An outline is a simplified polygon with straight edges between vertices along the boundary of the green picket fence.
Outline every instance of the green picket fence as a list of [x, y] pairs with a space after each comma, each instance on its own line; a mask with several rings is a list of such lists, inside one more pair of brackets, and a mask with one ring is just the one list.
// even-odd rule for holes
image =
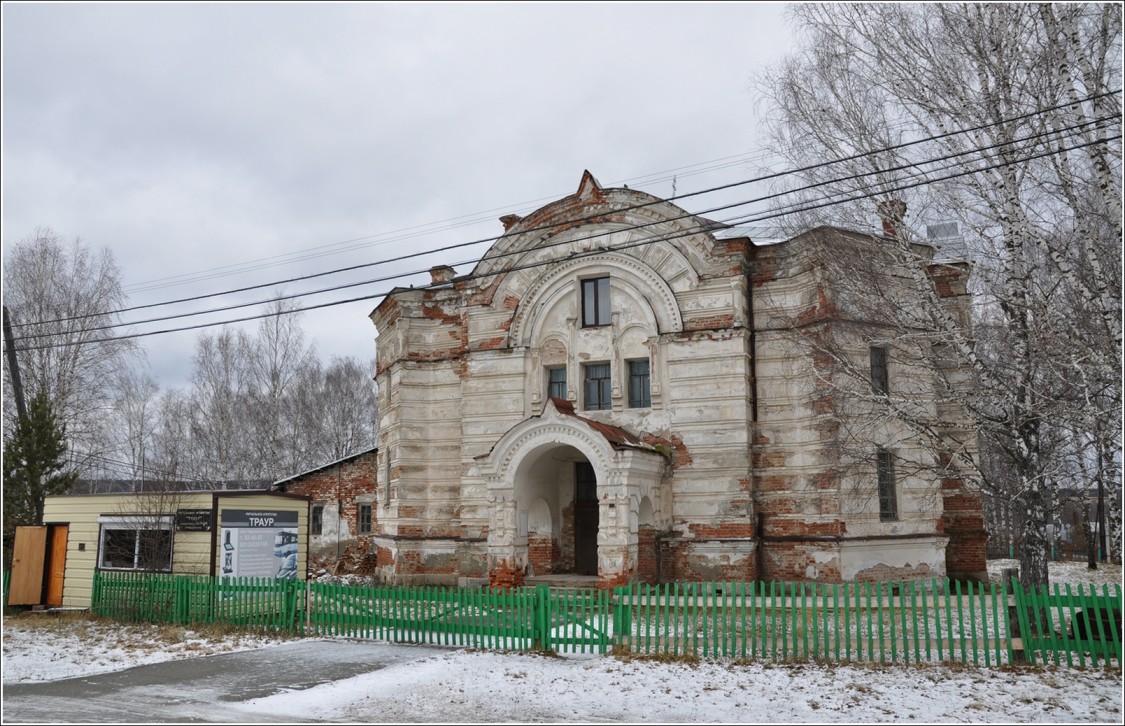
[[1058, 582], [1050, 589], [1046, 586], [1034, 587], [1028, 592], [1016, 581], [1013, 582], [1021, 645], [1029, 662], [1033, 663], [1038, 659], [1058, 665], [1064, 661], [1068, 665], [1096, 664], [1100, 658], [1108, 665], [1114, 659], [1120, 667], [1122, 660], [1122, 587], [1115, 584], [1112, 593], [1108, 585], [1103, 585], [1100, 595], [1095, 585], [1089, 585], [1086, 593], [1080, 584], [1073, 591], [1069, 583], [1061, 591]]
[[1008, 635], [1008, 594], [1005, 587], [933, 579], [928, 581], [829, 584], [811, 583], [691, 583], [654, 586], [635, 585], [618, 593], [625, 610], [616, 621], [624, 633], [617, 641], [628, 651], [644, 654], [782, 660], [861, 661], [887, 663], [958, 661], [988, 666], [1012, 661], [1012, 650]]
[[180, 624], [225, 622], [252, 627], [291, 631], [300, 628], [303, 620], [305, 582], [295, 580], [281, 580], [262, 578], [217, 578], [151, 573], [108, 572], [96, 571], [94, 576], [91, 609], [95, 614], [124, 620]]
[[307, 634], [479, 648], [604, 654], [610, 652], [713, 658], [895, 663], [954, 662], [987, 666], [1040, 659], [1069, 665], [1121, 658], [1120, 624], [1091, 615], [1092, 636], [1075, 637], [1074, 624], [1082, 613], [1121, 607], [1121, 588], [1078, 591], [1026, 593], [1019, 586], [952, 582], [945, 580], [831, 584], [809, 583], [679, 583], [655, 586], [637, 584], [609, 590], [552, 590], [545, 586], [507, 590], [428, 587], [377, 587], [262, 579], [221, 579], [153, 574], [99, 572], [95, 574], [93, 608], [98, 615], [179, 624], [220, 621]]
[[620, 616], [621, 606], [617, 591], [592, 589], [578, 590], [551, 590], [547, 585], [539, 585], [536, 590], [540, 607], [538, 638], [545, 649], [557, 652], [606, 654], [618, 642], [614, 640], [615, 624]]
[[533, 627], [537, 601], [535, 591], [513, 590], [458, 589], [432, 587], [369, 587], [349, 585], [309, 583], [309, 605], [306, 632], [310, 634], [482, 648], [525, 650], [538, 646]]

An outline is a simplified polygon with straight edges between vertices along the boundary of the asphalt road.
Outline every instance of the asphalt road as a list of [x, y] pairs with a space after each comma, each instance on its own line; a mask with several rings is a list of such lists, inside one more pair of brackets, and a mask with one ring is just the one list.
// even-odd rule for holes
[[270, 714], [240, 710], [237, 703], [285, 691], [297, 691], [441, 653], [447, 649], [421, 646], [332, 641], [305, 641], [262, 649], [136, 667], [122, 671], [43, 683], [7, 684], [3, 687], [2, 723], [150, 723], [154, 722], [271, 723], [309, 722], [282, 713]]

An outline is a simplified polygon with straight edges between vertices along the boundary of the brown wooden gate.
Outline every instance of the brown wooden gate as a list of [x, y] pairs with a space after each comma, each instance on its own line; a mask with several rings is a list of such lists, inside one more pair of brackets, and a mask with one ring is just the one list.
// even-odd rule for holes
[[40, 605], [61, 606], [62, 602], [68, 532], [68, 524], [55, 525], [25, 526], [17, 527], [14, 542], [8, 605], [36, 606]]
[[49, 535], [47, 585], [46, 605], [59, 608], [63, 603], [63, 591], [68, 537], [68, 525], [49, 525]]
[[43, 580], [48, 530], [47, 526], [21, 526], [16, 529], [13, 551], [12, 568], [8, 605], [41, 605], [43, 596]]

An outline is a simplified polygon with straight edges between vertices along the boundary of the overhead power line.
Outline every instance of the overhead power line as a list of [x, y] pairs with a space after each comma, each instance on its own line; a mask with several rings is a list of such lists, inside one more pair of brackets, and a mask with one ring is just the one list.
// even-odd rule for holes
[[[1010, 146], [1016, 146], [1045, 137], [1062, 137], [1066, 133], [1119, 121], [1116, 117], [1096, 119], [1064, 128], [1052, 130], [991, 145], [957, 152], [929, 159], [905, 163], [895, 166], [823, 181], [795, 189], [771, 194], [707, 209], [697, 213], [688, 213], [647, 223], [590, 234], [577, 240], [567, 240], [567, 244], [576, 241], [590, 241], [626, 230], [636, 230], [740, 207], [826, 186], [928, 166]], [[421, 269], [324, 288], [210, 309], [83, 328], [86, 333], [218, 313], [270, 304], [275, 302], [307, 297], [389, 281], [408, 278], [426, 271]], [[403, 256], [375, 264], [385, 264], [437, 252], [430, 251]], [[16, 337], [16, 341], [47, 337], [57, 334], [47, 332]], [[524, 255], [524, 249], [507, 253], [490, 255], [486, 259], [495, 260], [510, 255]], [[454, 262], [454, 265], [468, 264], [476, 260]], [[545, 229], [556, 225], [544, 225]], [[798, 202], [790, 207], [807, 202]], [[944, 170], [940, 168], [930, 172]]]
[[[793, 214], [886, 195], [925, 185], [997, 169], [1095, 145], [1121, 138], [1120, 133], [1110, 137], [1046, 151], [1014, 160], [998, 162], [987, 166], [965, 170], [935, 178], [925, 178], [914, 182], [885, 187], [875, 192], [867, 192], [840, 199], [831, 199], [815, 204], [806, 204], [800, 208], [726, 220], [729, 224], [751, 224]], [[384, 296], [391, 291], [384, 291], [376, 294], [222, 321], [92, 340], [86, 342], [109, 342], [119, 340], [133, 339], [256, 320], [369, 300]], [[696, 234], [708, 230], [707, 226], [700, 225], [679, 232], [636, 240], [626, 244], [596, 248], [587, 252], [573, 254], [568, 259], [582, 258], [622, 250]], [[478, 279], [551, 264], [557, 261], [555, 259], [507, 267], [493, 272], [459, 278], [463, 280]], [[24, 347], [16, 350], [41, 350], [69, 345], [65, 344]], [[810, 188], [834, 182], [820, 182]], [[417, 289], [427, 289], [433, 285], [423, 285]], [[567, 240], [566, 245], [574, 241]]]
[[[1053, 111], [1072, 107], [1076, 104], [1072, 102], [965, 129], [955, 130], [837, 159], [708, 188], [666, 199], [660, 199], [615, 210], [619, 212], [630, 211], [668, 202], [722, 191], [754, 183], [759, 183], [907, 148], [955, 136], [974, 133], [991, 127], [1018, 122]], [[497, 235], [444, 246], [428, 250], [399, 256], [276, 281], [165, 301], [121, 308], [114, 311], [17, 324], [16, 328], [94, 317], [101, 317], [157, 307], [179, 304], [285, 285], [368, 268], [496, 241], [504, 235]], [[550, 230], [559, 226], [591, 221], [601, 215], [593, 215], [527, 229], [524, 233]], [[1113, 91], [1082, 98], [1079, 103], [1121, 93], [1122, 91]], [[711, 213], [716, 210], [705, 210], [693, 216]]]
[[[143, 292], [188, 284], [325, 257], [359, 249], [375, 247], [486, 222], [493, 222], [497, 212], [518, 213], [536, 209], [544, 203], [564, 196], [566, 192], [552, 196], [526, 201], [437, 221], [349, 239], [314, 248], [296, 251], [203, 270], [196, 272], [170, 276], [128, 286], [126, 290], [130, 292]], [[612, 185], [651, 186], [671, 179], [677, 175], [683, 177], [698, 175], [768, 157], [770, 152], [760, 151], [734, 155], [621, 180]]]

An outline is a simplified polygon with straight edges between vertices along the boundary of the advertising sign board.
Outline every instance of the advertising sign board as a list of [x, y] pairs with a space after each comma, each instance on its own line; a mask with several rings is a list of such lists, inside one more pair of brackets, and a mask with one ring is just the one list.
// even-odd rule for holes
[[298, 551], [298, 513], [293, 511], [238, 510], [226, 509], [221, 512], [221, 528], [219, 550], [220, 577], [258, 577], [278, 579], [296, 579]]

